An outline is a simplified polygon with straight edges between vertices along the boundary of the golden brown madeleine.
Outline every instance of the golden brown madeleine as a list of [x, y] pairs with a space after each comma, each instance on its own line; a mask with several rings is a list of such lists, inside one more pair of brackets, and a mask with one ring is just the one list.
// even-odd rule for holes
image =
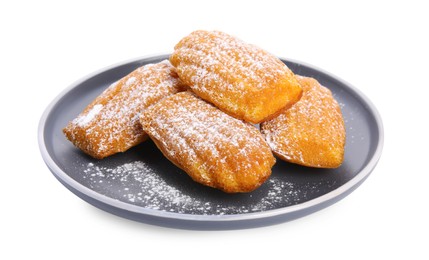
[[141, 124], [144, 130], [151, 138], [166, 157], [190, 176], [196, 182], [222, 190], [229, 193], [240, 192], [249, 192], [260, 186], [271, 175], [271, 168], [274, 164], [275, 160], [269, 147], [258, 130], [254, 126], [232, 117], [224, 113], [210, 104], [200, 99], [190, 92], [182, 92], [164, 99], [141, 113]]
[[301, 76], [296, 76], [303, 89], [303, 95], [301, 100], [275, 118], [271, 120], [261, 124], [261, 130], [265, 138], [275, 154], [286, 161], [312, 167], [327, 168], [334, 168], [339, 167], [342, 163], [344, 155], [345, 138], [346, 136], [344, 123], [339, 105], [332, 95], [331, 91], [318, 83], [315, 79]]
[[216, 31], [195, 31], [184, 38], [175, 46], [175, 50], [170, 58], [171, 63], [175, 66], [180, 77], [199, 97], [213, 104], [225, 112], [237, 118], [253, 123], [258, 123], [273, 117], [283, 109], [298, 101], [302, 91], [292, 71], [281, 61], [276, 57], [257, 47], [243, 42], [227, 34]]
[[143, 66], [137, 69], [118, 81], [114, 83], [101, 94], [90, 104], [72, 121], [63, 129], [64, 134], [73, 144], [92, 157], [100, 159], [119, 152], [123, 152], [145, 140], [147, 136], [142, 130], [139, 120], [139, 116], [142, 110], [155, 103], [166, 96], [176, 93], [185, 87], [178, 77], [174, 67], [167, 61], [156, 64], [151, 64]]

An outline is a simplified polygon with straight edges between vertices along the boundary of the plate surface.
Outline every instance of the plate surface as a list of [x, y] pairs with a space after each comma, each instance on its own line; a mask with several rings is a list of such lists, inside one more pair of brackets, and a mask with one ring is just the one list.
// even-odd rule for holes
[[374, 168], [381, 154], [383, 143], [383, 129], [381, 119], [375, 108], [365, 96], [349, 84], [328, 73], [309, 65], [299, 62], [282, 59], [295, 74], [314, 77], [323, 85], [330, 89], [341, 106], [347, 132], [344, 164], [336, 169], [313, 169], [284, 162], [278, 159], [270, 179], [254, 192], [243, 194], [228, 194], [193, 182], [186, 174], [167, 160], [150, 140], [124, 153], [115, 155], [102, 160], [92, 159], [73, 146], [63, 135], [62, 128], [75, 117], [98, 95], [112, 83], [142, 65], [167, 59], [169, 55], [159, 55], [126, 62], [103, 69], [86, 77], [75, 83], [58, 96], [48, 107], [40, 120], [38, 137], [40, 149], [45, 162], [56, 178], [76, 195], [93, 205], [114, 214], [134, 220], [157, 225], [179, 228], [198, 229], [231, 229], [255, 227], [278, 223], [304, 216], [328, 206], [346, 196], [362, 183]]

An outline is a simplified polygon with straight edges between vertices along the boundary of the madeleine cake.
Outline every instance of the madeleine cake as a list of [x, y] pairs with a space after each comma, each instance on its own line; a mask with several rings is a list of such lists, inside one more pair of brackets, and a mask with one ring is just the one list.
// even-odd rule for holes
[[335, 168], [341, 166], [343, 159], [346, 134], [344, 123], [340, 107], [338, 103], [334, 98], [330, 90], [322, 86], [315, 79], [307, 77], [296, 76], [303, 89], [303, 95], [301, 99], [290, 108], [275, 118], [261, 124], [261, 130], [272, 150], [278, 157], [286, 161], [306, 166], [322, 168]]
[[223, 32], [215, 31], [195, 31], [181, 40], [175, 47], [174, 51], [170, 58], [171, 63], [175, 66], [180, 77], [199, 97], [213, 104], [225, 112], [237, 118], [256, 124], [273, 117], [289, 106], [299, 100], [302, 90], [293, 73], [281, 60], [256, 46], [248, 44]]
[[184, 171], [195, 181], [208, 186], [216, 188], [229, 193], [244, 192], [249, 192], [257, 188], [270, 176], [275, 160], [268, 145], [258, 130], [252, 125], [232, 117], [188, 91], [179, 93], [164, 99], [142, 112], [140, 121], [144, 131], [148, 134], [157, 146], [168, 159]]
[[144, 141], [148, 137], [141, 128], [139, 120], [140, 113], [145, 109], [165, 97], [176, 93], [185, 87], [179, 78], [174, 67], [167, 61], [156, 64], [150, 64], [140, 67], [121, 79], [111, 85], [91, 103], [73, 120], [63, 129], [64, 134], [72, 143], [86, 153], [95, 158], [100, 159], [119, 152], [123, 152], [136, 145]]

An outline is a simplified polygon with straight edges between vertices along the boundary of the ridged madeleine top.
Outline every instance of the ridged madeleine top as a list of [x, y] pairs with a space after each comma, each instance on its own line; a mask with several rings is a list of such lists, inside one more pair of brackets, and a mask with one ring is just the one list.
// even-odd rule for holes
[[255, 127], [229, 116], [208, 103], [200, 99], [190, 92], [182, 92], [166, 98], [143, 112], [141, 116], [141, 122], [143, 129], [154, 141], [167, 158], [184, 170], [197, 182], [229, 192], [248, 192], [260, 186], [271, 175], [271, 168], [274, 164], [275, 160], [268, 145]]
[[225, 33], [216, 31], [195, 31], [184, 38], [175, 46], [175, 50], [170, 58], [171, 63], [175, 66], [181, 79], [200, 97], [212, 103], [225, 112], [237, 118], [253, 123], [258, 123], [272, 117], [282, 109], [296, 102], [300, 97], [302, 91], [291, 70], [278, 58], [255, 46], [244, 42]]
[[306, 166], [324, 168], [335, 168], [341, 166], [343, 159], [346, 134], [344, 123], [340, 107], [329, 89], [319, 84], [317, 80], [308, 77], [296, 76], [304, 91], [301, 100], [275, 118], [262, 124], [261, 127], [262, 132], [274, 153], [284, 160]]
[[139, 118], [141, 111], [165, 97], [181, 91], [184, 87], [183, 83], [179, 79], [174, 67], [167, 61], [156, 64], [150, 64], [140, 67], [111, 85], [90, 104], [73, 120], [63, 129], [64, 135], [78, 147], [88, 154], [96, 158], [100, 159], [118, 152], [122, 152], [143, 141], [147, 137], [141, 128]]

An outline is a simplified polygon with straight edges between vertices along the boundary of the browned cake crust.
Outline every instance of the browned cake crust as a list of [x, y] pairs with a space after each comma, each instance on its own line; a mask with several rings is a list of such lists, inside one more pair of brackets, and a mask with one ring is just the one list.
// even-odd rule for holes
[[171, 63], [175, 66], [181, 79], [201, 98], [212, 103], [225, 112], [237, 118], [256, 124], [273, 117], [283, 109], [298, 101], [302, 91], [292, 71], [276, 57], [257, 47], [243, 42], [223, 32], [195, 31], [181, 40], [175, 47], [175, 51], [170, 58]]
[[275, 154], [282, 159], [290, 162], [312, 167], [327, 168], [335, 168], [341, 166], [343, 159], [346, 133], [341, 111], [340, 106], [334, 98], [330, 90], [320, 85], [315, 79], [301, 76], [296, 76], [303, 89], [303, 95], [301, 100], [275, 118], [271, 120], [261, 124], [261, 130], [265, 138]]
[[95, 158], [100, 159], [119, 152], [123, 152], [145, 140], [147, 136], [142, 130], [140, 125], [139, 118], [141, 111], [165, 97], [181, 90], [184, 86], [178, 77], [174, 67], [167, 61], [159, 63], [146, 65], [139, 68], [110, 86], [90, 104], [73, 120], [63, 129], [64, 134], [72, 143], [86, 153]]
[[144, 130], [151, 138], [166, 157], [176, 165], [185, 171], [196, 182], [222, 190], [229, 193], [238, 192], [249, 192], [260, 186], [271, 175], [271, 168], [274, 164], [275, 160], [268, 145], [255, 127], [232, 117], [224, 113], [210, 104], [200, 99], [190, 92], [182, 92], [166, 98], [142, 112], [141, 117], [141, 124]]

